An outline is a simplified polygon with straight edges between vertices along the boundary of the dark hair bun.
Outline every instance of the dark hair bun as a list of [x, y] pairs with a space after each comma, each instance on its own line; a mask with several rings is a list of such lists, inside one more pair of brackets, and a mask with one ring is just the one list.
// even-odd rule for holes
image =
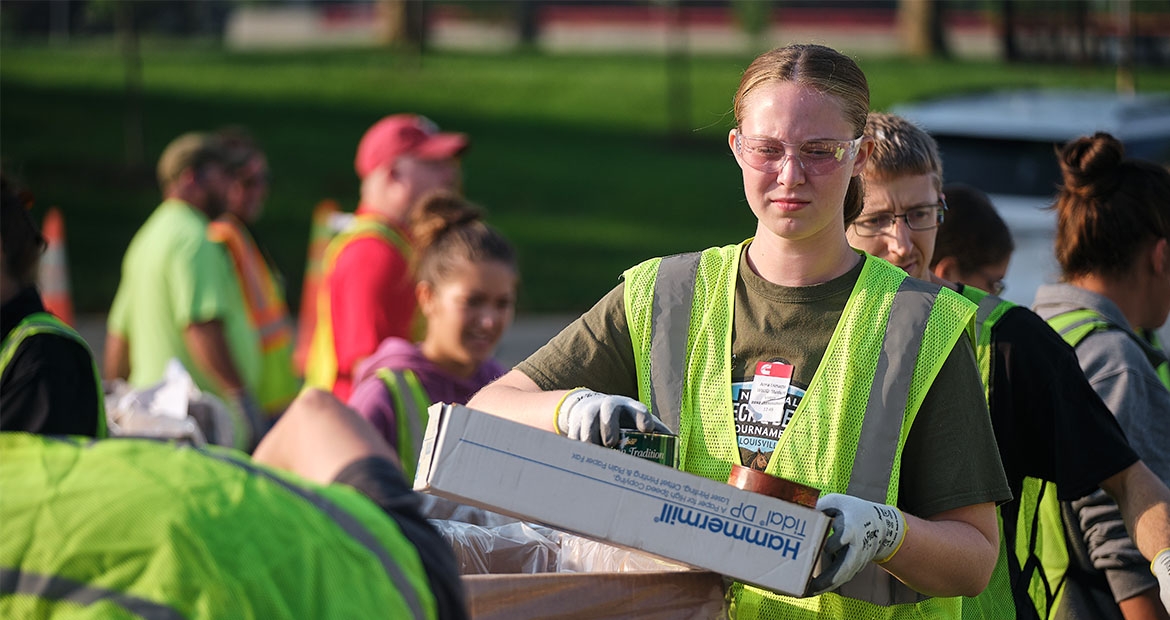
[[1117, 139], [1106, 133], [1099, 132], [1090, 137], [1081, 137], [1067, 144], [1060, 153], [1060, 162], [1065, 190], [1074, 195], [1089, 198], [1109, 196], [1116, 190], [1121, 180], [1120, 166], [1125, 156], [1124, 147]]

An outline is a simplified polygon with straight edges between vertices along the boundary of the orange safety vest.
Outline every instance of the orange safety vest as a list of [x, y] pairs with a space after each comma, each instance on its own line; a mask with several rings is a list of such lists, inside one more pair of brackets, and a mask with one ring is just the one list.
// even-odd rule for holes
[[250, 319], [259, 336], [263, 360], [263, 370], [256, 396], [264, 410], [271, 415], [279, 414], [295, 398], [300, 386], [292, 367], [293, 328], [281, 284], [269, 267], [257, 244], [242, 222], [233, 214], [226, 214], [209, 225], [208, 234], [209, 239], [224, 246], [230, 255]]
[[359, 213], [350, 226], [331, 241], [326, 251], [322, 281], [318, 292], [316, 324], [305, 367], [305, 383], [332, 392], [338, 376], [338, 364], [333, 329], [331, 301], [329, 284], [338, 256], [349, 243], [364, 238], [378, 238], [396, 247], [409, 260], [413, 253], [411, 246], [397, 231], [385, 224], [376, 215]]

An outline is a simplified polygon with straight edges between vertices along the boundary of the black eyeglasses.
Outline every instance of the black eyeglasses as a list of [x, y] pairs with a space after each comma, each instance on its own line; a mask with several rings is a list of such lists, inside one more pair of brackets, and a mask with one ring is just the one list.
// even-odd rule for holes
[[944, 214], [947, 208], [944, 200], [940, 198], [938, 204], [922, 205], [911, 207], [901, 214], [886, 212], [863, 214], [854, 221], [853, 225], [858, 235], [869, 237], [893, 233], [897, 220], [901, 219], [910, 230], [916, 231], [929, 230], [938, 227], [944, 220]]

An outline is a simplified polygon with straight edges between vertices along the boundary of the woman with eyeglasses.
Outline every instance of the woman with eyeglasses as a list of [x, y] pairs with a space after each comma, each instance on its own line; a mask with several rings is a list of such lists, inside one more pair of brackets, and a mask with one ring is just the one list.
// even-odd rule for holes
[[[1072, 140], [1058, 152], [1063, 179], [1054, 207], [1058, 216], [1055, 252], [1062, 271], [1062, 283], [1042, 286], [1037, 293], [1033, 308], [1074, 347], [1082, 369], [1122, 427], [1135, 451], [1164, 483], [1170, 484], [1170, 362], [1151, 334], [1166, 321], [1170, 310], [1170, 171], [1155, 162], [1127, 158], [1122, 143], [1107, 133]], [[1098, 493], [1072, 503], [1093, 566], [1110, 570], [1134, 560], [1121, 544], [1111, 513], [1116, 511]], [[1162, 604], [1170, 610], [1170, 547], [1156, 556], [1152, 568], [1161, 585]], [[1150, 585], [1115, 581], [1112, 570], [1104, 571], [1112, 597], [1119, 601]]]
[[1007, 287], [1004, 282], [1015, 246], [1010, 231], [986, 195], [976, 188], [960, 183], [949, 183], [941, 190], [947, 199], [948, 209], [945, 220], [939, 225], [930, 266], [932, 273], [945, 280], [974, 287], [997, 296], [1003, 295]]
[[[906, 267], [910, 275], [923, 279], [937, 278], [979, 306], [975, 328], [976, 356], [986, 389], [992, 424], [1013, 500], [999, 505], [1003, 551], [989, 586], [977, 596], [963, 600], [963, 616], [966, 620], [1065, 617], [1053, 613], [1067, 609], [1066, 583], [1083, 581], [1084, 573], [1053, 560], [1066, 552], [1057, 499], [1073, 500], [1101, 487], [1116, 499], [1149, 558], [1170, 543], [1170, 490], [1138, 459], [1115, 420], [1081, 372], [1075, 354], [1035, 313], [986, 292], [1005, 274], [1013, 245], [1008, 229], [986, 197], [972, 187], [942, 184], [943, 168], [935, 140], [918, 126], [894, 114], [870, 113], [865, 135], [875, 138], [875, 148], [865, 167], [866, 195], [864, 212], [847, 231], [853, 246]], [[930, 218], [895, 220], [890, 216], [922, 209], [913, 205], [939, 200], [946, 194], [946, 219], [933, 212]], [[1123, 608], [1157, 603], [1157, 589], [1123, 603]], [[1138, 563], [1133, 565], [1147, 589], [1153, 579], [1137, 552]]]
[[625, 271], [623, 282], [542, 349], [470, 400], [470, 406], [585, 441], [614, 447], [622, 428], [678, 433], [681, 469], [724, 482], [733, 466], [751, 462], [769, 473], [821, 489], [817, 508], [833, 517], [832, 532], [805, 598], [787, 597], [736, 582], [728, 593], [737, 618], [891, 618], [958, 617], [959, 597], [984, 588], [995, 562], [998, 542], [993, 502], [1008, 498], [969, 342], [964, 337], [975, 307], [952, 291], [907, 277], [904, 272], [849, 247], [844, 229], [862, 209], [861, 172], [874, 144], [862, 134], [870, 102], [866, 78], [852, 59], [822, 45], [791, 45], [762, 54], [746, 69], [734, 99], [735, 127], [728, 133], [728, 144], [741, 171], [747, 204], [758, 219], [755, 236], [741, 243], [648, 261]]

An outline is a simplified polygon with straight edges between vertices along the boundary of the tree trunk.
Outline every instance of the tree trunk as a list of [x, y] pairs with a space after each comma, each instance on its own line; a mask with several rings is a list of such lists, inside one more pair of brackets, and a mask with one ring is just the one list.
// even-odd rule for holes
[[938, 0], [899, 0], [897, 11], [897, 26], [903, 42], [903, 52], [910, 56], [924, 58], [949, 56], [949, 47], [946, 42], [943, 4]]
[[124, 132], [126, 163], [128, 167], [135, 168], [141, 165], [144, 159], [144, 136], [141, 98], [142, 84], [141, 55], [139, 50], [137, 24], [134, 15], [135, 2], [128, 0], [116, 3], [116, 26], [121, 44], [125, 76], [126, 107], [124, 121]]

